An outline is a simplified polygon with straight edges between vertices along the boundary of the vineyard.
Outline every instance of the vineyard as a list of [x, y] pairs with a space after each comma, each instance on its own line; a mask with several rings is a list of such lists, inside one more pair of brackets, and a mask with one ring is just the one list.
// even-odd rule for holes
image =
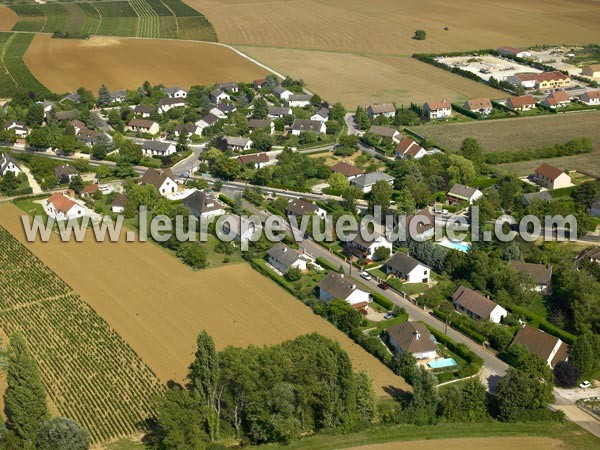
[[0, 97], [11, 97], [15, 92], [19, 88], [37, 95], [42, 96], [49, 94], [49, 92], [31, 73], [24, 62], [23, 57], [31, 42], [34, 36], [33, 34], [25, 33], [10, 33], [0, 32]]
[[210, 22], [200, 13], [179, 0], [122, 0], [116, 1], [33, 4], [18, 4], [9, 6], [18, 16], [18, 20], [12, 30], [18, 31], [59, 33], [74, 36], [99, 35], [114, 36], [185, 39], [192, 40], [217, 41], [216, 34]]
[[0, 266], [4, 269], [0, 273], [0, 325], [7, 334], [19, 331], [23, 334], [41, 370], [46, 391], [62, 415], [73, 418], [88, 429], [96, 443], [130, 435], [139, 431], [140, 424], [153, 414], [153, 400], [163, 389], [158, 379], [131, 348], [123, 340], [90, 306], [73, 293], [66, 284], [4, 229], [0, 226], [0, 244], [3, 250], [0, 254]]

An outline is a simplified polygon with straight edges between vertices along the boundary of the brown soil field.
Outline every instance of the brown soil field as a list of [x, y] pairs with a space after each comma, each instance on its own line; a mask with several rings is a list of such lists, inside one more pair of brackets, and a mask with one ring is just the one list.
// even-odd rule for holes
[[464, 139], [470, 137], [476, 138], [485, 151], [517, 150], [527, 148], [549, 146], [565, 142], [572, 138], [583, 137], [591, 138], [596, 149], [600, 150], [600, 111], [592, 111], [576, 113], [515, 118], [486, 121], [473, 121], [447, 124], [439, 123], [425, 125], [410, 128], [445, 148], [452, 149], [459, 149]]
[[510, 448], [515, 449], [542, 450], [557, 450], [565, 448], [562, 441], [554, 439], [539, 437], [508, 437], [504, 438], [478, 438], [427, 440], [419, 441], [394, 442], [354, 447], [351, 447], [352, 450], [437, 450], [441, 449], [448, 450], [505, 450]]
[[48, 243], [26, 243], [19, 215], [23, 212], [11, 203], [0, 204], [0, 223], [64, 280], [108, 322], [132, 347], [158, 376], [165, 382], [171, 379], [181, 381], [185, 378], [188, 366], [192, 359], [197, 335], [202, 328], [214, 337], [217, 347], [221, 349], [229, 345], [240, 346], [273, 344], [304, 334], [315, 332], [336, 339], [349, 354], [356, 369], [367, 370], [373, 379], [377, 394], [382, 396], [397, 389], [404, 390], [410, 389], [406, 383], [333, 326], [271, 281], [244, 264], [194, 272], [156, 245], [149, 243], [97, 243], [91, 235], [82, 243], [61, 243], [56, 236]]
[[139, 86], [146, 80], [156, 84], [175, 85], [187, 88], [192, 85], [209, 85], [216, 82], [233, 81], [249, 81], [266, 76], [266, 71], [232, 51], [222, 46], [188, 41], [93, 37], [88, 40], [75, 40], [53, 39], [48, 35], [36, 35], [24, 58], [27, 65], [35, 77], [50, 90], [56, 92], [65, 92], [82, 86], [96, 91], [103, 82], [112, 89], [135, 88]]
[[18, 19], [17, 20], [17, 15], [14, 11], [9, 8], [5, 6], [0, 6], [0, 31], [10, 31], [16, 23]]

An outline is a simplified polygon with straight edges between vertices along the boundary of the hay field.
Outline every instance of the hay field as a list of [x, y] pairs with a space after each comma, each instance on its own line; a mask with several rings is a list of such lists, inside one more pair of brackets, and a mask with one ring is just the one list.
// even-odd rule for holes
[[474, 121], [446, 124], [430, 124], [410, 128], [438, 144], [449, 149], [459, 149], [465, 137], [472, 137], [477, 139], [485, 151], [517, 150], [527, 148], [549, 146], [564, 142], [577, 137], [587, 137], [591, 138], [596, 149], [600, 150], [600, 111], [592, 111], [577, 113], [549, 115], [485, 121]]
[[[63, 243], [53, 240], [49, 243], [27, 243], [27, 247], [64, 280], [116, 330], [162, 380], [183, 380], [193, 356], [195, 340], [200, 329], [206, 329], [214, 338], [219, 349], [229, 345], [243, 346], [271, 344], [311, 332], [317, 332], [336, 339], [349, 354], [356, 369], [366, 369], [372, 376], [377, 393], [382, 396], [388, 388], [408, 389], [406, 383], [334, 327], [279, 287], [244, 264], [197, 272], [191, 270], [154, 244], [148, 243], [96, 243], [92, 238], [83, 243]], [[19, 217], [23, 213], [15, 206], [7, 203], [0, 205], [0, 224], [20, 240], [25, 241]]]
[[66, 92], [83, 86], [96, 91], [103, 82], [112, 89], [136, 88], [146, 80], [156, 84], [177, 85], [188, 88], [192, 85], [212, 84], [216, 82], [233, 81], [251, 81], [265, 76], [266, 71], [225, 47], [206, 43], [103, 37], [93, 37], [88, 40], [53, 39], [47, 35], [36, 35], [24, 58], [27, 65], [36, 78], [53, 92]]
[[0, 6], [0, 31], [8, 31], [12, 29], [17, 22], [17, 15], [14, 11], [9, 8], [5, 6]]
[[533, 173], [536, 168], [543, 162], [545, 162], [558, 168], [570, 170], [576, 170], [600, 178], [600, 147], [593, 152], [584, 154], [547, 159], [534, 160], [494, 165], [494, 169], [503, 174], [513, 174], [519, 176], [525, 176]]
[[509, 448], [535, 450], [555, 450], [564, 449], [564, 443], [560, 440], [541, 437], [506, 437], [504, 438], [477, 438], [428, 440], [418, 441], [394, 442], [379, 444], [351, 447], [352, 450], [438, 450], [442, 448], [445, 450], [505, 450]]

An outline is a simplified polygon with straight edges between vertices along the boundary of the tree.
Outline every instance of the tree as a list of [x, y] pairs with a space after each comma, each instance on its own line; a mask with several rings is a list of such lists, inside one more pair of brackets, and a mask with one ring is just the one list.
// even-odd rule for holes
[[409, 409], [415, 424], [420, 425], [431, 424], [435, 421], [439, 398], [436, 386], [437, 380], [434, 375], [422, 366], [418, 366], [415, 370], [412, 382], [413, 388], [413, 395]]
[[424, 30], [416, 30], [414, 35], [413, 38], [413, 39], [418, 40], [425, 40], [426, 38], [426, 31]]
[[26, 141], [28, 145], [34, 148], [46, 148], [50, 147], [52, 143], [51, 140], [50, 131], [49, 127], [43, 127], [39, 128], [35, 128], [31, 130], [30, 134], [26, 137]]
[[349, 186], [342, 192], [342, 199], [341, 206], [347, 211], [351, 212], [352, 214], [356, 214], [357, 208], [357, 201], [362, 195], [361, 191], [357, 187], [353, 186]]
[[16, 333], [11, 336], [8, 350], [9, 356], [9, 365], [7, 373], [7, 386], [4, 396], [5, 407], [10, 427], [18, 437], [24, 442], [26, 447], [34, 444], [39, 427], [49, 416], [46, 401], [46, 395], [42, 383], [38, 366], [28, 350], [25, 342], [21, 334]]
[[252, 135], [252, 146], [256, 149], [262, 151], [266, 151], [270, 150], [273, 145], [273, 137], [267, 132], [263, 130], [256, 130]]
[[383, 261], [388, 259], [390, 255], [390, 249], [382, 246], [383, 247], [377, 247], [374, 252], [374, 260], [379, 261]]
[[265, 99], [261, 97], [259, 97], [253, 102], [254, 108], [252, 112], [252, 117], [258, 119], [266, 119], [268, 115], [268, 105]]
[[489, 335], [489, 339], [492, 346], [498, 350], [503, 351], [510, 343], [513, 337], [510, 331], [506, 327], [497, 325], [492, 327], [492, 329]]
[[10, 195], [14, 193], [18, 186], [18, 181], [16, 177], [13, 172], [7, 171], [5, 176], [0, 179], [0, 191], [6, 195]]
[[98, 160], [102, 160], [106, 157], [107, 153], [107, 151], [106, 146], [100, 143], [95, 143], [97, 144], [94, 144], [91, 151], [91, 155], [94, 159]]
[[359, 106], [356, 110], [355, 115], [355, 120], [357, 127], [361, 130], [366, 130], [370, 128], [371, 124], [371, 123], [364, 109], [365, 108], [363, 108]]
[[318, 94], [315, 94], [311, 97], [310, 102], [311, 106], [316, 107], [320, 107], [322, 103], [322, 99], [321, 98]]
[[472, 161], [475, 167], [479, 170], [483, 161], [483, 150], [475, 138], [468, 138], [464, 139], [461, 148], [461, 154], [466, 158]]
[[37, 435], [37, 443], [36, 448], [39, 450], [87, 450], [90, 446], [90, 436], [88, 432], [74, 421], [67, 418], [59, 417], [49, 421], [44, 422], [40, 428]]
[[349, 187], [350, 183], [346, 177], [340, 173], [334, 172], [329, 176], [328, 183], [332, 189], [342, 191]]
[[377, 409], [376, 406], [376, 399], [372, 384], [372, 380], [367, 372], [363, 370], [359, 372], [355, 375], [356, 385], [356, 407], [360, 414], [360, 418], [363, 422], [368, 423], [372, 422], [375, 418]]
[[129, 188], [127, 194], [128, 198], [126, 203], [125, 212], [125, 216], [129, 218], [134, 217], [141, 206], [145, 206], [150, 212], [153, 209], [158, 199], [158, 193], [155, 187], [152, 185], [146, 184], [148, 185], [134, 185]]
[[600, 197], [600, 182], [597, 180], [585, 182], [575, 187], [571, 193], [572, 198], [576, 200], [577, 203], [583, 205], [586, 209], [590, 208], [593, 203]]
[[131, 164], [138, 164], [141, 160], [143, 156], [143, 153], [140, 145], [128, 140], [124, 140], [119, 146], [119, 156], [121, 161]]
[[109, 90], [105, 84], [102, 84], [99, 89], [98, 94], [97, 102], [99, 106], [105, 106], [110, 104], [112, 100], [111, 95]]
[[67, 154], [67, 155], [71, 154], [76, 150], [77, 146], [77, 142], [75, 136], [68, 134], [63, 134], [58, 140], [55, 146], [63, 152], [61, 153]]
[[581, 371], [575, 366], [569, 362], [565, 361], [559, 361], [554, 368], [554, 372], [555, 382], [557, 386], [565, 388], [571, 388], [576, 386], [578, 380], [581, 375]]
[[301, 278], [302, 274], [301, 270], [296, 267], [292, 267], [287, 270], [287, 271], [285, 275], [288, 280], [292, 282], [297, 281]]
[[466, 381], [462, 389], [462, 419], [466, 421], [473, 422], [479, 421], [483, 419], [487, 416], [487, 403], [486, 390], [480, 379], [477, 376]]
[[343, 122], [346, 114], [346, 110], [344, 106], [339, 102], [337, 102], [329, 107], [329, 120], [340, 122]]
[[388, 182], [384, 180], [380, 180], [374, 184], [370, 193], [369, 207], [372, 211], [375, 206], [379, 206], [385, 211], [389, 206], [393, 189]]
[[207, 258], [208, 256], [206, 248], [196, 242], [183, 242], [177, 250], [176, 255], [178, 257], [187, 265], [195, 269], [199, 269], [207, 267]]
[[82, 178], [78, 175], [77, 175], [73, 177], [72, 178], [69, 184], [69, 188], [76, 192], [78, 194], [82, 191], [84, 186]]
[[77, 91], [77, 93], [80, 97], [80, 104], [84, 105], [87, 109], [91, 109], [94, 105], [95, 99], [92, 92], [84, 87], [80, 87]]
[[585, 374], [594, 368], [595, 364], [595, 357], [591, 334], [587, 333], [577, 337], [570, 350], [569, 355], [569, 362], [580, 370], [580, 372]]
[[44, 111], [42, 104], [35, 103], [30, 107], [26, 117], [26, 121], [27, 125], [32, 126], [39, 126], [43, 121], [45, 116]]
[[177, 140], [176, 151], [180, 152], [184, 152], [188, 150], [188, 133], [187, 129], [184, 125], [180, 132]]

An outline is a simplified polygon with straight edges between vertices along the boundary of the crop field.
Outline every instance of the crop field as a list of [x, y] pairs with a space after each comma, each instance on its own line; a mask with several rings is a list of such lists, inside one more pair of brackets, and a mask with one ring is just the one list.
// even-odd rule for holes
[[419, 441], [393, 442], [382, 444], [368, 445], [352, 447], [353, 450], [438, 450], [442, 448], [446, 450], [504, 450], [508, 448], [535, 450], [560, 450], [565, 448], [564, 444], [561, 440], [539, 437], [500, 437], [498, 438], [478, 438], [456, 439], [423, 440]]
[[46, 86], [54, 92], [66, 92], [83, 86], [96, 91], [103, 82], [112, 89], [135, 88], [141, 85], [146, 79], [153, 83], [186, 87], [232, 80], [248, 82], [266, 76], [266, 71], [227, 48], [214, 44], [195, 42], [188, 42], [93, 37], [88, 40], [54, 39], [47, 35], [36, 35], [24, 59], [31, 72]]
[[43, 95], [49, 92], [31, 73], [23, 61], [23, 57], [34, 35], [26, 33], [12, 33], [0, 32], [0, 96], [4, 97], [8, 97], [12, 96], [18, 87], [38, 95]]
[[518, 162], [494, 165], [493, 167], [500, 173], [513, 174], [519, 176], [525, 176], [533, 173], [535, 169], [543, 162], [544, 162], [562, 169], [575, 170], [600, 178], [600, 147], [593, 152], [585, 154], [547, 159], [543, 159], [530, 161], [522, 161]]
[[[221, 349], [228, 345], [244, 346], [272, 344], [307, 333], [316, 332], [336, 339], [349, 354], [356, 369], [366, 369], [373, 379], [377, 394], [383, 395], [391, 390], [408, 390], [406, 383], [328, 322], [274, 283], [245, 264], [230, 266], [195, 272], [152, 243], [98, 243], [92, 238], [82, 243], [66, 244], [53, 240], [48, 243], [31, 243], [26, 246], [64, 280], [122, 337], [163, 381], [183, 380], [193, 356], [195, 340], [199, 331], [204, 328], [214, 337], [217, 347]], [[0, 208], [0, 223], [19, 239], [24, 239], [19, 218], [21, 211], [13, 204], [2, 204]]]
[[[177, 38], [195, 40], [216, 41], [216, 35], [212, 26], [202, 14], [178, 0], [134, 0], [107, 1], [34, 4], [19, 4], [9, 6], [11, 14], [0, 9], [0, 30], [7, 30], [39, 32], [58, 32], [83, 35], [89, 34], [110, 36], [164, 38]], [[17, 15], [17, 22], [15, 23], [11, 13]]]
[[125, 342], [90, 306], [73, 293], [70, 287], [7, 231], [0, 225], [0, 267], [0, 326], [7, 335], [17, 331], [22, 333], [41, 370], [43, 382], [47, 393], [60, 414], [74, 419], [87, 428], [95, 442], [101, 442], [119, 437], [132, 435], [138, 431], [140, 423], [153, 413], [152, 400], [163, 388], [159, 380], [132, 349]]

